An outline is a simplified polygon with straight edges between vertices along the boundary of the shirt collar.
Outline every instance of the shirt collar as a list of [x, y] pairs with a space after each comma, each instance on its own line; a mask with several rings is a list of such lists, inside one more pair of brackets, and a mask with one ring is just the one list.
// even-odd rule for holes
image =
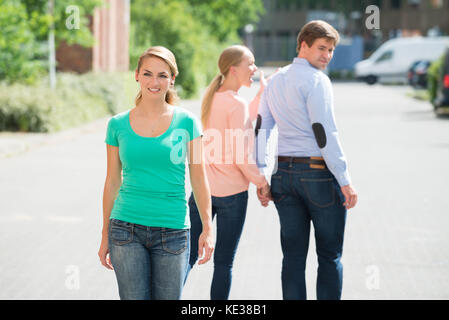
[[293, 64], [298, 64], [312, 67], [314, 68], [308, 61], [308, 60], [304, 58], [300, 58], [296, 57], [293, 60]]

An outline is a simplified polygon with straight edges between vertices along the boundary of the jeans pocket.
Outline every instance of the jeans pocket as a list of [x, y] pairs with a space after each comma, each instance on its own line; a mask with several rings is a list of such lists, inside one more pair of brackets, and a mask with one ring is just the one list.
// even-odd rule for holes
[[212, 196], [212, 201], [213, 205], [218, 207], [221, 208], [228, 208], [234, 206], [235, 202], [236, 203], [238, 196], [238, 194], [233, 194], [235, 195], [226, 196], [222, 197]]
[[277, 175], [277, 174], [271, 176], [271, 183], [270, 190], [273, 200], [274, 203], [278, 203], [284, 199], [286, 195], [282, 193], [282, 175]]
[[120, 246], [123, 245], [130, 243], [133, 239], [133, 225], [129, 223], [113, 219], [110, 222], [110, 233], [109, 237], [112, 244]]
[[335, 192], [332, 178], [323, 178], [319, 179], [307, 178], [301, 178], [300, 180], [303, 186], [308, 199], [311, 203], [318, 207], [323, 208], [331, 206], [335, 203]]
[[180, 254], [185, 251], [188, 245], [188, 241], [189, 241], [188, 237], [190, 230], [188, 229], [178, 229], [164, 228], [161, 234], [162, 240], [162, 246], [163, 250], [169, 253], [174, 254]]

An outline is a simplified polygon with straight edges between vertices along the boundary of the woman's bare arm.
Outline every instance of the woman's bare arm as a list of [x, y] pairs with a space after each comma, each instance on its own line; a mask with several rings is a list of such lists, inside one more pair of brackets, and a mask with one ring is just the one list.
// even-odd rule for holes
[[205, 168], [205, 160], [202, 143], [202, 138], [201, 136], [189, 142], [188, 147], [190, 180], [195, 200], [199, 211], [202, 224], [202, 232], [199, 239], [198, 248], [198, 256], [203, 258], [197, 263], [203, 264], [210, 260], [214, 248], [213, 241], [211, 196]]
[[112, 265], [107, 257], [108, 251], [108, 237], [109, 221], [115, 198], [116, 198], [122, 182], [122, 177], [121, 173], [122, 169], [122, 165], [119, 156], [119, 148], [111, 145], [107, 145], [107, 174], [104, 186], [103, 197], [103, 219], [102, 238], [99, 252], [98, 253], [101, 262], [107, 269], [112, 269]]

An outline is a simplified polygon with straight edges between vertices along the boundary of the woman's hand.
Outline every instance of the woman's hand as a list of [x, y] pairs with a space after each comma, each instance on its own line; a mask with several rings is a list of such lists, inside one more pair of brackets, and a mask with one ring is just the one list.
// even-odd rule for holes
[[263, 92], [271, 78], [274, 75], [281, 69], [279, 68], [277, 68], [276, 71], [267, 78], [264, 77], [264, 73], [261, 69], [259, 72], [260, 72], [260, 78], [259, 83], [260, 81], [260, 87], [258, 92], [257, 95], [262, 95]]
[[113, 267], [110, 260], [109, 254], [108, 243], [108, 238], [103, 236], [98, 254], [99, 257], [102, 265], [108, 269], [113, 270]]
[[272, 200], [272, 197], [269, 184], [268, 183], [263, 186], [264, 187], [258, 188], [257, 189], [257, 196], [262, 206], [267, 207], [270, 200]]
[[211, 228], [205, 229], [203, 227], [203, 231], [201, 234], [199, 238], [198, 249], [199, 265], [204, 264], [210, 260], [211, 259], [214, 248], [213, 234]]
[[262, 95], [263, 92], [268, 83], [267, 79], [265, 79], [264, 74], [264, 73], [261, 69], [260, 72], [260, 81], [259, 79], [260, 86], [259, 90], [257, 94], [258, 95]]

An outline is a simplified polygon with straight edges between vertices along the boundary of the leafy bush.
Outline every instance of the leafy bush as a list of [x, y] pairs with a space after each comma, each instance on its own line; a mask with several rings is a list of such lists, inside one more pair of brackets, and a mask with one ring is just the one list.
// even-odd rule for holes
[[56, 90], [49, 89], [47, 85], [48, 79], [44, 78], [37, 86], [27, 86], [17, 83], [10, 86], [3, 82], [0, 86], [0, 131], [52, 132], [85, 123], [109, 114], [114, 114], [131, 107], [133, 90], [128, 87], [132, 80], [130, 73], [122, 74], [123, 73], [110, 74], [106, 77], [101, 74], [88, 73], [84, 75], [64, 74], [59, 74]]
[[38, 50], [38, 45], [33, 34], [27, 24], [27, 17], [26, 8], [20, 2], [8, 0], [4, 0], [1, 5], [0, 16], [0, 78], [10, 83], [17, 81], [28, 83], [34, 82], [39, 74], [43, 72], [43, 66], [41, 62], [34, 59], [34, 52]]
[[444, 53], [440, 58], [433, 62], [428, 69], [427, 73], [428, 81], [428, 89], [430, 100], [430, 102], [433, 102], [437, 96], [438, 84], [440, 80], [443, 75], [443, 63], [444, 57]]

